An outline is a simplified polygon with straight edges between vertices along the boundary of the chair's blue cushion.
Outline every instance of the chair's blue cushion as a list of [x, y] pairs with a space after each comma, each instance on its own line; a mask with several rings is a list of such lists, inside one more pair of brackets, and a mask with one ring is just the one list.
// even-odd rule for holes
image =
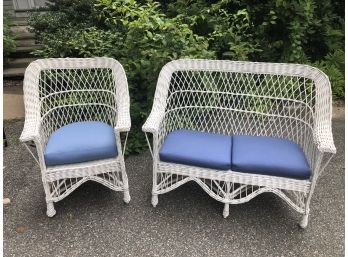
[[229, 170], [231, 166], [231, 154], [232, 138], [228, 136], [210, 133], [180, 129], [172, 132], [167, 135], [159, 153], [161, 161], [202, 167], [223, 170]]
[[288, 140], [270, 137], [258, 136], [242, 136], [233, 136], [232, 157], [232, 170], [234, 171], [258, 174], [278, 176], [299, 179], [309, 179], [311, 172], [307, 160], [301, 148], [295, 143]]
[[50, 136], [44, 153], [45, 162], [47, 166], [53, 166], [57, 165], [78, 163], [115, 157], [118, 155], [116, 144], [116, 140], [113, 127], [102, 122], [92, 121], [87, 121], [85, 122], [77, 122], [66, 125], [60, 128]]

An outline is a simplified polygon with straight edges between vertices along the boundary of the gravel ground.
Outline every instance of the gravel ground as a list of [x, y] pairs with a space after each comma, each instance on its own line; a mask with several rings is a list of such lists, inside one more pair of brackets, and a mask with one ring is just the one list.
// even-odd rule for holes
[[138, 256], [326, 256], [344, 256], [344, 119], [333, 120], [334, 137], [338, 152], [319, 180], [312, 200], [309, 226], [305, 231], [297, 227], [300, 215], [293, 211], [279, 198], [271, 194], [262, 194], [248, 203], [230, 206], [230, 215], [226, 220], [222, 216], [223, 204], [209, 197], [200, 187], [193, 183], [189, 183], [169, 193], [160, 196], [158, 205], [155, 209], [150, 205], [152, 177], [151, 173], [152, 165], [149, 153], [128, 157], [126, 163], [132, 199], [128, 206], [123, 203], [121, 193], [112, 191], [94, 182], [86, 183], [68, 197], [55, 205], [58, 214], [53, 218], [47, 217], [43, 190], [39, 168], [17, 139], [23, 126], [23, 120], [6, 122], [5, 127], [10, 144], [4, 151], [4, 197], [11, 198], [11, 204], [4, 206], [4, 256], [11, 256]]

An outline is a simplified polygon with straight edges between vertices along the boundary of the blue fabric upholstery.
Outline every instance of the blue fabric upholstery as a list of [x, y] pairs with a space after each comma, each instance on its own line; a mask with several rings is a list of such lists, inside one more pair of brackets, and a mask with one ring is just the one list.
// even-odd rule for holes
[[159, 153], [161, 161], [202, 167], [223, 170], [229, 170], [231, 166], [231, 152], [232, 138], [229, 136], [181, 129], [169, 133], [162, 146]]
[[233, 136], [232, 157], [232, 170], [234, 171], [258, 174], [278, 176], [299, 179], [309, 179], [311, 172], [307, 160], [301, 148], [295, 143], [288, 140], [269, 137], [257, 136]]
[[92, 121], [87, 121], [85, 122], [77, 122], [66, 125], [60, 128], [50, 136], [44, 153], [45, 162], [47, 166], [53, 166], [57, 165], [78, 163], [115, 157], [118, 155], [115, 136], [113, 127], [102, 122]]

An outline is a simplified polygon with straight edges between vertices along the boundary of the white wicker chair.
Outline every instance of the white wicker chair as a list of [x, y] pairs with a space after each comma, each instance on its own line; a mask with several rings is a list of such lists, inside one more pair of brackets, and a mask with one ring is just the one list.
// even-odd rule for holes
[[[212, 197], [224, 204], [223, 217], [229, 216], [229, 204], [245, 203], [263, 192], [271, 192], [279, 196], [294, 209], [303, 215], [299, 226], [303, 228], [308, 225], [309, 205], [318, 177], [336, 151], [333, 140], [331, 128], [331, 92], [330, 83], [327, 76], [317, 69], [306, 65], [225, 61], [197, 60], [176, 60], [164, 66], [159, 76], [152, 111], [143, 127], [153, 159], [153, 179], [152, 202], [153, 206], [158, 205], [158, 194], [163, 194], [172, 190], [189, 181], [195, 181]], [[288, 139], [300, 145], [304, 152], [311, 170], [310, 179], [303, 180], [238, 172], [231, 170], [223, 171], [160, 161], [159, 151], [167, 135], [176, 129], [186, 129], [231, 135], [269, 136]], [[146, 133], [152, 133], [153, 138], [152, 146]]]
[[[124, 150], [121, 143], [120, 132], [128, 132], [131, 125], [129, 110], [129, 98], [127, 80], [122, 64], [111, 58], [58, 58], [56, 59], [43, 59], [32, 62], [25, 71], [24, 82], [25, 120], [24, 128], [20, 138], [22, 142], [35, 141], [38, 158], [32, 152], [29, 146], [25, 145], [40, 166], [47, 205], [47, 214], [50, 218], [55, 215], [54, 202], [60, 201], [85, 182], [89, 180], [98, 182], [115, 191], [124, 191], [124, 202], [128, 203], [130, 198], [124, 160]], [[47, 168], [44, 158], [44, 152], [48, 139], [53, 132], [65, 125], [80, 121], [97, 121], [106, 123], [114, 128], [118, 153], [117, 157], [80, 163], [53, 166]], [[124, 146], [127, 144], [125, 139]]]

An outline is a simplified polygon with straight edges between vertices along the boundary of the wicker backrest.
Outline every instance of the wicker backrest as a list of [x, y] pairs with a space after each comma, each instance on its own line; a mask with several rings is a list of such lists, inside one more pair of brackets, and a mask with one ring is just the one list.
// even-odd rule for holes
[[38, 60], [30, 64], [26, 71], [24, 83], [26, 115], [34, 115], [41, 120], [42, 131], [46, 138], [54, 131], [64, 125], [74, 122], [80, 121], [95, 120], [105, 122], [114, 127], [116, 123], [118, 104], [118, 98], [124, 97], [128, 97], [127, 81], [122, 66], [115, 60], [108, 58], [59, 58], [57, 59], [46, 59]]
[[183, 128], [217, 133], [230, 134], [261, 135], [287, 138], [296, 142], [305, 147], [308, 137], [319, 130], [327, 122], [331, 123], [331, 90], [327, 76], [317, 69], [306, 65], [244, 62], [196, 60], [178, 60], [167, 64], [162, 70], [158, 82], [155, 98], [154, 109], [165, 111], [165, 118], [163, 123], [162, 138], [172, 130]]

